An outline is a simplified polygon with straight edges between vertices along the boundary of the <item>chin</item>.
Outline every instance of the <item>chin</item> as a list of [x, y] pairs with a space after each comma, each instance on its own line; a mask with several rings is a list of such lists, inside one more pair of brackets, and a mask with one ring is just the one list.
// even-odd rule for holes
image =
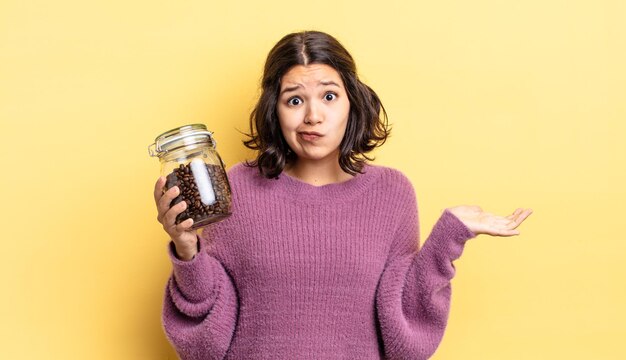
[[328, 159], [331, 155], [332, 154], [296, 154], [298, 155], [298, 159], [301, 159], [309, 161], [320, 161]]
[[332, 157], [337, 159], [338, 161], [340, 153], [337, 151], [326, 152], [321, 146], [317, 148], [309, 149], [314, 151], [303, 152], [301, 148], [300, 151], [294, 151], [298, 159], [302, 159], [310, 161], [318, 161], [325, 160]]

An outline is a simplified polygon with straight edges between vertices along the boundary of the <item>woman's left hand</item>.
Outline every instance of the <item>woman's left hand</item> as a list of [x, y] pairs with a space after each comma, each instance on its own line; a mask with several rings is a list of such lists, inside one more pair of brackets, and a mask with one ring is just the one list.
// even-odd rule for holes
[[510, 236], [519, 235], [519, 231], [515, 229], [532, 213], [532, 209], [525, 209], [519, 208], [514, 211], [511, 215], [504, 217], [485, 212], [478, 206], [458, 206], [447, 209], [466, 225], [465, 226], [475, 234], [486, 234], [494, 236]]

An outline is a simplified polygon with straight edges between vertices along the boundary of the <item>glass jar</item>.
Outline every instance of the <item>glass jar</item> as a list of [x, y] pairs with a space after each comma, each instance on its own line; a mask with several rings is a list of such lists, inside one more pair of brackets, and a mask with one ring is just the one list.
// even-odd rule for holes
[[231, 215], [231, 188], [227, 177], [224, 163], [216, 150], [216, 143], [212, 136], [213, 132], [208, 131], [204, 124], [191, 124], [172, 129], [156, 137], [155, 142], [148, 147], [150, 156], [159, 158], [161, 165], [161, 175], [166, 178], [164, 192], [174, 186], [179, 186], [180, 194], [170, 202], [170, 207], [184, 200], [187, 204], [186, 209], [177, 216], [175, 224], [177, 224], [191, 217], [194, 221], [191, 228], [196, 229], [224, 219]]

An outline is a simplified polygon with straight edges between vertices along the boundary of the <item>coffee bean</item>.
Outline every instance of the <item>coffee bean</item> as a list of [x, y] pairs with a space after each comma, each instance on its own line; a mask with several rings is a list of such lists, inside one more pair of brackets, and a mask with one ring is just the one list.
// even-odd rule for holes
[[225, 172], [222, 166], [211, 164], [205, 164], [213, 187], [216, 200], [215, 204], [205, 205], [202, 203], [200, 194], [191, 168], [188, 164], [181, 164], [166, 176], [166, 181], [165, 190], [177, 185], [180, 190], [180, 194], [169, 203], [171, 207], [184, 200], [187, 204], [187, 209], [176, 216], [176, 225], [189, 218], [194, 218], [194, 225], [199, 224], [202, 226], [221, 220], [231, 214], [231, 189]]

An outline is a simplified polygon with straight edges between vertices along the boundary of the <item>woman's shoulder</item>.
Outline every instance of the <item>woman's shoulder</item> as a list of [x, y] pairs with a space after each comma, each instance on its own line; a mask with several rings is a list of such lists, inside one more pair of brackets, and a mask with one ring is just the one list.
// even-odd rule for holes
[[396, 168], [390, 166], [368, 163], [368, 167], [374, 171], [380, 173], [380, 181], [391, 186], [405, 190], [409, 189], [413, 189], [412, 183], [408, 176], [402, 171]]
[[255, 168], [248, 167], [244, 161], [240, 161], [231, 166], [227, 171], [227, 175], [230, 177], [235, 177], [240, 176], [251, 170], [255, 170]]
[[[415, 207], [417, 199], [415, 190], [409, 177], [401, 170], [390, 166], [380, 165], [370, 165], [370, 169], [380, 173], [371, 189], [372, 194], [383, 195], [375, 197], [382, 201], [385, 207], [390, 213], [399, 214], [408, 209]], [[391, 205], [391, 208], [386, 207]]]
[[259, 170], [257, 166], [250, 165], [245, 161], [240, 161], [231, 166], [227, 171], [227, 176], [231, 184], [247, 184], [247, 186], [263, 186], [264, 182], [264, 179]]

